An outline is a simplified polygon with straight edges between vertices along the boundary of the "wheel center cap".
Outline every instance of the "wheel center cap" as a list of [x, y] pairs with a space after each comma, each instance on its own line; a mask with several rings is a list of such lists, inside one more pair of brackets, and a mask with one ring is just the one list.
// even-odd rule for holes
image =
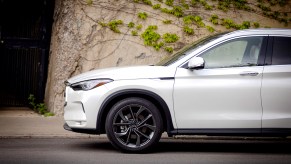
[[134, 129], [135, 131], [138, 127], [137, 122], [136, 123], [135, 121], [131, 123], [130, 128]]

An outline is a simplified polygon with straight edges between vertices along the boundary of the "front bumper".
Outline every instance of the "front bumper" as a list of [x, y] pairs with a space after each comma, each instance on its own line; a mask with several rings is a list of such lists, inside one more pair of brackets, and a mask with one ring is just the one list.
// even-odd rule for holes
[[92, 134], [99, 134], [99, 132], [95, 129], [83, 129], [73, 128], [69, 127], [67, 123], [66, 122], [63, 126], [63, 127], [65, 130], [79, 133]]
[[78, 129], [84, 129], [85, 132], [87, 128], [88, 129], [96, 129], [97, 117], [99, 109], [101, 105], [104, 100], [104, 97], [108, 91], [107, 87], [101, 86], [100, 87], [87, 91], [74, 91], [71, 87], [67, 86], [66, 88], [65, 95], [64, 119], [68, 127], [74, 130], [70, 130], [72, 131], [81, 131]]

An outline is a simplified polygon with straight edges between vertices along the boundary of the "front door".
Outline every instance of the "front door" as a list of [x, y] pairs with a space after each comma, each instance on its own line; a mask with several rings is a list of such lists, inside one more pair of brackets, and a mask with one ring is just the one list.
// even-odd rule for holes
[[198, 55], [205, 60], [205, 68], [198, 70], [191, 70], [183, 68], [178, 68], [175, 76], [174, 97], [174, 106], [178, 129], [230, 129], [234, 128], [253, 129], [259, 134], [261, 126], [262, 110], [260, 93], [261, 89], [263, 66], [259, 66], [259, 60], [264, 53], [261, 50], [264, 44], [264, 37], [261, 36], [257, 37], [247, 37], [226, 41]]

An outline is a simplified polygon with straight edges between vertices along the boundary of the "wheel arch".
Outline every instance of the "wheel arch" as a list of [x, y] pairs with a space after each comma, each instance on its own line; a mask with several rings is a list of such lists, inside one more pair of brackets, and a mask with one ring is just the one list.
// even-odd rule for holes
[[97, 116], [96, 128], [99, 134], [101, 134], [105, 133], [105, 124], [106, 118], [110, 110], [114, 104], [123, 99], [131, 97], [137, 97], [146, 99], [152, 102], [159, 110], [161, 114], [164, 126], [164, 130], [168, 132], [168, 135], [174, 129], [172, 120], [170, 112], [168, 107], [165, 101], [158, 95], [157, 94], [150, 91], [138, 89], [129, 89], [127, 90], [123, 90], [116, 92], [112, 94], [108, 97], [105, 100], [102, 104], [98, 113]]

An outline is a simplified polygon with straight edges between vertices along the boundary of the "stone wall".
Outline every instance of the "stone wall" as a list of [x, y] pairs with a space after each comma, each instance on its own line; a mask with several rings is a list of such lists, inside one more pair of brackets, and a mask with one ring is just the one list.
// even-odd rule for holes
[[[260, 27], [277, 27], [290, 28], [290, 20], [288, 26], [276, 20], [266, 16], [257, 6], [257, 1], [248, 1], [250, 6], [256, 10], [250, 11], [240, 10], [234, 7], [230, 7], [227, 12], [217, 9], [216, 10], [218, 1], [206, 1], [210, 6], [215, 5], [212, 10], [207, 10], [205, 4], [199, 3], [191, 7], [191, 0], [181, 1], [174, 1], [174, 5], [182, 4], [190, 4], [188, 10], [186, 5], [183, 5], [183, 11], [185, 15], [199, 15], [205, 25], [203, 28], [195, 22], [185, 25], [183, 18], [163, 12], [159, 9], [154, 9], [143, 0], [139, 0], [136, 4], [135, 0], [56, 0], [54, 15], [54, 20], [49, 61], [48, 77], [47, 81], [45, 97], [45, 102], [49, 110], [57, 115], [62, 115], [63, 113], [65, 81], [72, 76], [97, 68], [114, 67], [130, 65], [143, 65], [154, 64], [162, 58], [172, 54], [164, 50], [163, 47], [172, 47], [174, 52], [186, 45], [200, 38], [212, 33], [205, 27], [210, 26], [215, 29], [214, 33], [224, 31], [234, 30], [234, 28], [228, 28], [224, 25], [215, 25], [208, 19], [214, 14], [218, 16], [221, 22], [221, 18], [233, 20], [237, 24], [242, 24], [243, 21], [248, 21], [252, 24], [250, 28], [254, 28], [253, 23], [256, 22], [260, 24]], [[161, 35], [168, 33], [179, 35], [179, 40], [173, 43], [167, 43], [158, 51], [152, 46], [146, 46], [143, 39], [140, 35], [144, 32], [149, 25], [156, 25], [158, 29], [155, 31]], [[282, 7], [278, 5], [272, 7], [274, 10], [288, 13], [283, 16], [290, 18], [290, 3]], [[118, 31], [114, 31], [108, 24], [114, 20], [122, 20], [122, 24], [117, 26]], [[152, 4], [161, 4], [161, 8], [167, 8], [172, 9], [173, 7], [161, 2], [157, 0], [151, 0]], [[195, 34], [191, 35], [187, 34], [183, 30], [186, 25], [194, 29]], [[138, 17], [139, 13], [146, 12], [148, 17], [145, 20]], [[135, 27], [127, 27], [130, 22], [134, 23]], [[136, 31], [139, 36], [133, 36], [131, 31]], [[163, 23], [166, 20], [171, 20], [170, 24]], [[138, 24], [142, 25], [141, 29], [136, 28]]]

